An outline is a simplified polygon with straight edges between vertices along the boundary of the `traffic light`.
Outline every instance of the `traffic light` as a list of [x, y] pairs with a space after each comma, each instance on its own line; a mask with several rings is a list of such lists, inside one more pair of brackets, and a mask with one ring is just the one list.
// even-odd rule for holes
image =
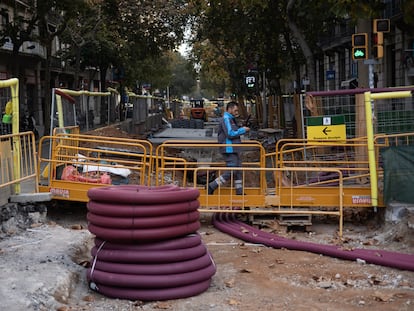
[[245, 81], [247, 88], [251, 88], [249, 89], [255, 88], [256, 84], [256, 77], [254, 75], [250, 75], [245, 77]]
[[358, 33], [352, 35], [352, 56], [353, 60], [357, 60], [366, 59], [368, 58], [368, 37], [367, 33]]
[[383, 39], [383, 33], [385, 32], [389, 32], [390, 30], [390, 20], [388, 19], [374, 19], [373, 22], [373, 30], [371, 44], [372, 42], [372, 47], [371, 51], [374, 58], [381, 58], [384, 56]]
[[390, 20], [388, 19], [374, 19], [373, 24], [373, 33], [377, 33], [390, 32]]
[[257, 76], [251, 73], [249, 75], [245, 76], [245, 83], [247, 90], [248, 93], [252, 93], [256, 94], [257, 92]]
[[384, 54], [383, 47], [383, 34], [382, 32], [372, 33], [372, 56], [375, 58], [382, 58]]

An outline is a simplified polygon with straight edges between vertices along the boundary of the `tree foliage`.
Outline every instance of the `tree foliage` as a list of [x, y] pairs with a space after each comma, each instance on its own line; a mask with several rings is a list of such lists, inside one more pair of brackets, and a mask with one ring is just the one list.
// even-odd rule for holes
[[154, 58], [162, 55], [164, 51], [173, 49], [182, 41], [187, 18], [187, 13], [186, 2], [181, 0], [167, 1], [158, 0], [154, 1], [146, 0], [114, 0], [107, 3], [104, 12], [106, 12], [110, 18], [111, 27], [117, 30], [119, 41], [118, 51], [120, 55], [119, 60], [125, 68], [127, 77], [131, 83], [136, 79], [129, 74], [129, 68], [134, 68], [139, 67], [146, 58]]

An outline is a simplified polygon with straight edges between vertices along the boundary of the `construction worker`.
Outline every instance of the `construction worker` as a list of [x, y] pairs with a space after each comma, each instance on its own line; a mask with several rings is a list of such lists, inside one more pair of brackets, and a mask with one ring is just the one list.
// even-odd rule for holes
[[0, 133], [1, 135], [10, 134], [12, 131], [12, 115], [13, 111], [12, 102], [10, 101], [9, 100], [5, 106], [4, 113], [1, 120], [1, 128]]
[[12, 102], [10, 101], [8, 101], [5, 106], [4, 114], [2, 118], [2, 122], [7, 124], [11, 124], [12, 122], [12, 113], [13, 109], [12, 106]]
[[[219, 119], [218, 134], [218, 143], [227, 145], [219, 148], [226, 163], [226, 167], [241, 167], [240, 148], [234, 147], [230, 144], [241, 144], [241, 135], [243, 135], [250, 131], [250, 128], [245, 126], [239, 127], [235, 118], [239, 116], [239, 110], [238, 103], [232, 101], [227, 104], [223, 117]], [[208, 184], [208, 194], [213, 194], [216, 189], [231, 179], [232, 174], [234, 174], [234, 186], [236, 190], [236, 195], [243, 195], [243, 188], [242, 171], [238, 170], [234, 171], [227, 170], [224, 173]]]

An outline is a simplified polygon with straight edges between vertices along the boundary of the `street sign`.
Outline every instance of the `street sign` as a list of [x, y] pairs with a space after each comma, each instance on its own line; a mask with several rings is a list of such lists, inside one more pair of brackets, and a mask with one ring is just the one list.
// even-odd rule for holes
[[307, 117], [307, 140], [331, 140], [346, 141], [346, 134], [345, 117], [342, 115], [338, 116], [333, 116], [311, 117]]
[[335, 80], [335, 70], [327, 70], [326, 73], [326, 80]]

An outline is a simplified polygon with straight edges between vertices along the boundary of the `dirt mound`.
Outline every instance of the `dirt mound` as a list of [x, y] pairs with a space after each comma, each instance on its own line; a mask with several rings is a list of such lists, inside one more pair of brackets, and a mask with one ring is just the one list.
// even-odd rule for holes
[[0, 239], [10, 235], [18, 233], [20, 231], [43, 222], [46, 220], [47, 208], [45, 204], [35, 204], [29, 203], [25, 204], [15, 203], [8, 203], [0, 207]]

